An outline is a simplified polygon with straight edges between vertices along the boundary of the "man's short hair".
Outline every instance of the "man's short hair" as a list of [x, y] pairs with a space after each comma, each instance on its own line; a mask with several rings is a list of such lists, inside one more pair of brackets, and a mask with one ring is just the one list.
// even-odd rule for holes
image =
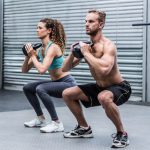
[[88, 13], [94, 13], [98, 15], [99, 17], [98, 18], [99, 22], [103, 22], [104, 25], [105, 23], [106, 13], [104, 11], [100, 11], [95, 9], [91, 9], [93, 10], [89, 10]]

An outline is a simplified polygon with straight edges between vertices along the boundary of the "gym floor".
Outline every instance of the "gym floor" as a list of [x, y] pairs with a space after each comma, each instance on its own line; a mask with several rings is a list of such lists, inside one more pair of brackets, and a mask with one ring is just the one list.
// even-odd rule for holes
[[[111, 135], [113, 133], [115, 133], [115, 129], [113, 125], [110, 120], [106, 116], [104, 110], [100, 107], [96, 107], [87, 109], [83, 108], [86, 117], [88, 122], [91, 126], [94, 134], [94, 138], [71, 139], [67, 139], [63, 138], [63, 133], [40, 133], [38, 128], [25, 128], [23, 125], [24, 121], [27, 121], [34, 118], [34, 112], [25, 97], [23, 92], [17, 91], [12, 91], [2, 90], [0, 93], [0, 150], [43, 150], [90, 150], [110, 150], [111, 142], [112, 142]], [[130, 140], [130, 145], [124, 149], [126, 150], [149, 150], [150, 136], [150, 106], [146, 106], [129, 104], [125, 104], [119, 107], [123, 122], [125, 127], [128, 132]], [[60, 118], [64, 124], [65, 130], [66, 131], [72, 130], [76, 126], [76, 121], [72, 114], [71, 114], [69, 110], [64, 103], [62, 99], [53, 98], [58, 114]], [[49, 115], [43, 105], [42, 106], [48, 122], [50, 120]]]

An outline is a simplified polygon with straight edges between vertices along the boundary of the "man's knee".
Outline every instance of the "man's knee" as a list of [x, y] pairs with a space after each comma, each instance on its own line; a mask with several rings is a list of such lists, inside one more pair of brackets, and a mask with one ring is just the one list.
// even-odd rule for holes
[[109, 91], [106, 91], [102, 92], [98, 95], [98, 99], [101, 105], [105, 108], [110, 104], [113, 102], [113, 93]]
[[64, 90], [62, 94], [62, 97], [65, 99], [63, 100], [68, 100], [66, 99], [70, 98], [72, 91], [72, 89], [70, 88], [68, 88]]

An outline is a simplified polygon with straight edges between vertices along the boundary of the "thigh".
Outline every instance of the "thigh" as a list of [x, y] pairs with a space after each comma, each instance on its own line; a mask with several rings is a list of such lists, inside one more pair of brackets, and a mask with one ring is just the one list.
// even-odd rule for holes
[[41, 90], [43, 91], [51, 96], [59, 98], [62, 98], [62, 92], [66, 89], [71, 87], [71, 85], [74, 86], [68, 82], [69, 83], [65, 82], [51, 82], [53, 81], [45, 83], [40, 84], [37, 88], [43, 89]]
[[112, 86], [107, 89], [112, 92], [114, 97], [114, 100], [113, 100], [115, 104], [119, 106], [120, 105], [126, 102], [129, 98], [131, 94], [130, 88], [127, 87], [127, 88], [121, 85], [114, 85], [116, 86]]
[[74, 86], [74, 87], [67, 88], [65, 91], [65, 94], [71, 98], [69, 99], [77, 100], [88, 101], [88, 98], [78, 86]]
[[88, 98], [88, 100], [84, 101], [85, 100], [81, 99], [82, 104], [87, 108], [90, 107], [99, 106], [100, 104], [97, 98], [98, 94], [103, 90], [101, 88], [96, 85], [98, 84], [92, 83], [88, 83], [90, 84], [80, 85], [79, 86], [79, 87]]
[[41, 84], [49, 82], [51, 80], [42, 80], [40, 81], [32, 82], [28, 83], [25, 85], [24, 85], [23, 89], [26, 90], [32, 91], [35, 92], [36, 91], [36, 87], [40, 85]]

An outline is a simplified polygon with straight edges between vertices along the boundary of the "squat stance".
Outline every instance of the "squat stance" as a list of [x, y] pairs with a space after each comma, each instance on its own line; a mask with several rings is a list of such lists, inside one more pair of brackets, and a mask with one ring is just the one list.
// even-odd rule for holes
[[[51, 98], [52, 97], [62, 98], [62, 91], [65, 89], [76, 85], [76, 83], [74, 79], [69, 73], [70, 72], [62, 72], [62, 65], [64, 60], [63, 53], [64, 55], [65, 45], [65, 41], [66, 41], [64, 29], [63, 25], [57, 20], [56, 20], [49, 18], [45, 18], [41, 19], [37, 26], [37, 35], [40, 40], [41, 40], [42, 44], [42, 48], [41, 48], [35, 52], [31, 44], [31, 43], [26, 44], [25, 48], [28, 54], [25, 58], [24, 62], [22, 66], [22, 71], [23, 73], [27, 73], [31, 68], [35, 67], [41, 75], [48, 71], [49, 76], [50, 74], [51, 81], [50, 79], [46, 80], [42, 80], [26, 84], [23, 88], [24, 93], [36, 113], [37, 117], [34, 119], [30, 121], [25, 122], [24, 125], [27, 127], [41, 127], [40, 130], [41, 132], [48, 133], [55, 132], [59, 132], [64, 130], [63, 123], [59, 120], [53, 101]], [[51, 121], [51, 123], [47, 124], [42, 109], [40, 105], [39, 99], [39, 97], [48, 111], [50, 115]]]
[[[67, 105], [77, 120], [78, 124], [74, 130], [68, 133], [64, 133], [64, 137], [68, 138], [79, 137], [93, 137], [91, 128], [86, 121], [84, 117], [83, 112], [79, 100], [80, 100], [82, 104], [86, 107], [90, 107], [95, 106], [102, 105], [108, 118], [112, 121], [115, 126], [117, 131], [116, 135], [113, 140], [112, 148], [124, 147], [128, 145], [129, 143], [127, 132], [124, 130], [122, 122], [119, 113], [118, 106], [124, 103], [129, 99], [131, 92], [131, 88], [129, 83], [123, 79], [118, 68], [117, 61], [116, 51], [116, 47], [114, 43], [103, 35], [102, 30], [104, 26], [105, 22], [105, 18], [106, 14], [103, 12], [95, 10], [91, 10], [87, 13], [85, 21], [86, 34], [89, 35], [92, 42], [92, 46], [89, 45], [82, 42], [79, 43], [81, 47], [81, 51], [84, 57], [85, 62], [88, 64], [90, 71], [96, 82], [97, 83], [92, 83], [84, 85], [80, 85], [63, 90], [63, 97]], [[75, 58], [72, 52], [66, 59], [63, 66], [63, 71], [68, 71], [74, 67], [79, 63], [81, 59]]]

